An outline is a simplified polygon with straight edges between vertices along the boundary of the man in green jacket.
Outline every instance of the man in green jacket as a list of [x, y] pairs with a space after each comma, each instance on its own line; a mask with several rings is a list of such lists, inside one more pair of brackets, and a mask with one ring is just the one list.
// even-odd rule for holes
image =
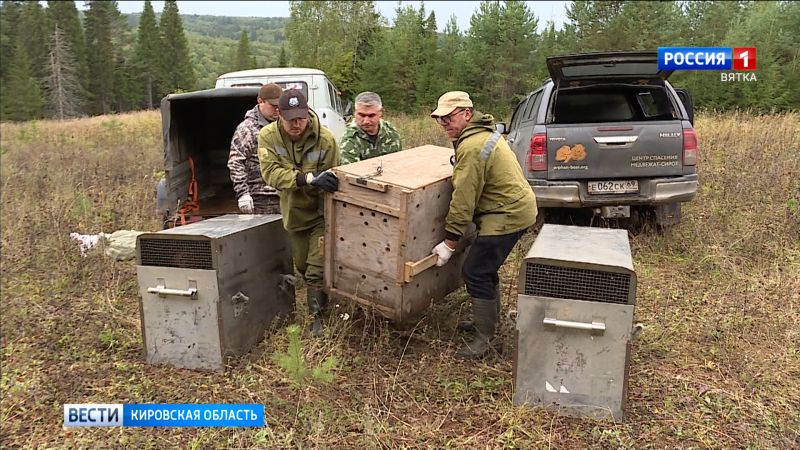
[[279, 119], [261, 129], [258, 138], [258, 154], [262, 176], [267, 184], [279, 190], [283, 225], [287, 231], [290, 239], [294, 264], [307, 283], [307, 299], [309, 310], [315, 316], [312, 331], [314, 335], [320, 336], [323, 330], [320, 316], [327, 303], [327, 297], [322, 289], [324, 257], [323, 252], [324, 221], [323, 210], [324, 192], [335, 192], [338, 188], [338, 178], [328, 170], [339, 164], [339, 151], [334, 135], [325, 127], [321, 125], [318, 117], [308, 106], [306, 97], [301, 90], [291, 89], [284, 92], [279, 99]]
[[382, 119], [383, 109], [380, 96], [373, 92], [363, 92], [355, 98], [354, 121], [348, 125], [340, 143], [342, 163], [345, 164], [363, 160], [390, 153], [401, 151], [401, 140], [397, 131], [389, 122]]
[[452, 181], [454, 189], [445, 222], [445, 239], [431, 251], [438, 256], [437, 265], [441, 266], [447, 263], [470, 223], [476, 223], [478, 235], [471, 246], [461, 271], [472, 303], [474, 338], [455, 353], [460, 357], [481, 357], [493, 350], [492, 341], [498, 321], [500, 306], [498, 270], [524, 232], [536, 222], [537, 206], [534, 194], [521, 169], [515, 155], [501, 134], [494, 129], [492, 116], [476, 111], [468, 94], [461, 91], [443, 93], [431, 115], [454, 142], [455, 158]]

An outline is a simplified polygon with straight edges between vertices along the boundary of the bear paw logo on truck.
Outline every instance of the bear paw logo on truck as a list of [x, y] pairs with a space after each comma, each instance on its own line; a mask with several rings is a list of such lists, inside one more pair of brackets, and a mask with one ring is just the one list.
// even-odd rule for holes
[[567, 145], [561, 146], [557, 151], [556, 156], [556, 160], [560, 162], [567, 163], [573, 160], [576, 161], [583, 161], [586, 157], [586, 150], [582, 144], [576, 144], [575, 146], [571, 147]]

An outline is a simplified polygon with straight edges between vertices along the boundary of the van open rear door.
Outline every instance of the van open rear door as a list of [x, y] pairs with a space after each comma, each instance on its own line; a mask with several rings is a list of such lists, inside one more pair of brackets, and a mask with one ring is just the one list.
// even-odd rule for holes
[[190, 199], [189, 188], [193, 178], [197, 185], [198, 208], [191, 211], [193, 215], [208, 217], [239, 212], [227, 164], [233, 133], [247, 111], [255, 106], [259, 88], [222, 88], [193, 92], [168, 95], [162, 99], [161, 106], [165, 180], [163, 188], [166, 198], [167, 211], [161, 213], [173, 218], [178, 211]]

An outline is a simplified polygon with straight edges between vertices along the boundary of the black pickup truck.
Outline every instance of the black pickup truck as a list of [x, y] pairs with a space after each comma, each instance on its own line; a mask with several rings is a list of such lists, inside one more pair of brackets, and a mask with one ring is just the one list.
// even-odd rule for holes
[[681, 203], [694, 199], [698, 185], [696, 167], [698, 146], [693, 121], [691, 99], [687, 91], [673, 88], [667, 80], [672, 71], [658, 69], [657, 52], [615, 52], [549, 57], [547, 63], [551, 78], [530, 94], [516, 107], [508, 128], [507, 139], [515, 153], [535, 193], [539, 208], [584, 208], [603, 218], [655, 216], [656, 223], [663, 226], [679, 223], [681, 216]]

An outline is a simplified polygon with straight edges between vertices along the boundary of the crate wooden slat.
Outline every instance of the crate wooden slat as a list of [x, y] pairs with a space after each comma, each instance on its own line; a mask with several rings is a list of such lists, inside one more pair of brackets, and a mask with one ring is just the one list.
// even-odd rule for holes
[[[441, 299], [462, 284], [460, 272], [465, 251], [461, 247], [446, 266], [435, 268], [435, 258], [431, 258], [430, 250], [444, 238], [444, 220], [447, 213], [452, 192], [452, 167], [450, 160], [453, 149], [427, 145], [334, 168], [339, 180], [339, 191], [326, 195], [325, 270], [326, 287], [333, 298], [345, 298], [373, 308], [391, 320], [403, 321], [418, 315], [433, 301]], [[375, 174], [381, 166], [380, 176]]]

